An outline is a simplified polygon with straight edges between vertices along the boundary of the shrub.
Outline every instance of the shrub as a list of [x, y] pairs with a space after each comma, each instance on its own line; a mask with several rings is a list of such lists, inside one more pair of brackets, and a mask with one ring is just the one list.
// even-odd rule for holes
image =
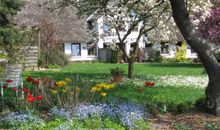
[[219, 130], [220, 128], [220, 127], [213, 123], [206, 122], [204, 126], [205, 126], [206, 130]]
[[111, 52], [110, 63], [117, 63], [118, 62], [119, 52], [118, 50], [111, 50]]
[[38, 62], [39, 66], [46, 67], [48, 67], [52, 65], [53, 66], [66, 66], [68, 63], [68, 59], [66, 55], [61, 51], [57, 50], [53, 51], [52, 50], [51, 54], [49, 54], [43, 51], [41, 52], [41, 56]]
[[124, 72], [124, 70], [118, 67], [114, 68], [111, 68], [110, 71], [111, 75], [114, 76], [122, 76]]
[[162, 62], [163, 60], [163, 56], [162, 58], [161, 53], [158, 49], [155, 54], [155, 62]]
[[175, 63], [176, 61], [176, 59], [174, 58], [163, 58], [163, 63]]
[[185, 62], [186, 60], [186, 52], [187, 46], [185, 42], [182, 42], [182, 44], [180, 48], [178, 49], [177, 50], [176, 55], [175, 53], [175, 58], [177, 62]]

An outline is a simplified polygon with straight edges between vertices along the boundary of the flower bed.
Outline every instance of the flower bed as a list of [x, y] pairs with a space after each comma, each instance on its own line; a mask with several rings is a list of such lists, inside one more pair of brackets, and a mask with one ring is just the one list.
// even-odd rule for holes
[[[55, 128], [53, 129], [70, 129], [82, 127], [83, 128], [87, 127], [96, 129], [109, 128], [126, 129], [124, 128], [133, 129], [137, 129], [148, 128], [148, 124], [144, 123], [144, 119], [146, 119], [149, 117], [149, 113], [144, 110], [142, 106], [131, 103], [123, 103], [119, 104], [114, 102], [110, 104], [82, 104], [75, 107], [70, 107], [69, 109], [63, 108], [54, 108], [50, 110], [48, 114], [51, 121], [57, 121], [56, 125], [50, 126]], [[45, 128], [49, 127], [50, 123], [45, 123], [48, 121], [43, 120], [36, 116], [30, 113], [18, 112], [11, 112], [13, 113], [6, 114], [0, 117], [0, 128], [7, 128], [14, 129], [19, 128], [34, 129], [38, 129], [43, 127]], [[97, 124], [92, 124], [90, 123], [99, 123]], [[56, 120], [59, 119], [59, 121]]]
[[[5, 81], [6, 83], [2, 88], [6, 92], [3, 98], [3, 109], [8, 108], [12, 111], [19, 111], [21, 112], [5, 114], [0, 119], [2, 123], [0, 126], [5, 129], [9, 128], [14, 129], [20, 128], [23, 129], [73, 129], [79, 128], [84, 129], [101, 129], [105, 128], [120, 129], [135, 129], [137, 128], [144, 129], [149, 127], [145, 120], [150, 116], [149, 112], [153, 114], [171, 112], [182, 112], [195, 106], [196, 102], [204, 97], [204, 90], [207, 80], [207, 76], [140, 76], [132, 80], [125, 78], [123, 82], [119, 84], [108, 83], [106, 78], [101, 79], [82, 77], [78, 75], [74, 77], [61, 78], [61, 80], [56, 80], [47, 77], [39, 78], [27, 77], [25, 81], [24, 86], [16, 88], [8, 88], [7, 83], [14, 82], [9, 79]], [[32, 114], [33, 112], [42, 113], [39, 115], [43, 115], [48, 118], [44, 119]], [[40, 120], [36, 123], [33, 119]], [[142, 108], [147, 106], [147, 110]], [[28, 112], [22, 112], [24, 111], [30, 111]]]

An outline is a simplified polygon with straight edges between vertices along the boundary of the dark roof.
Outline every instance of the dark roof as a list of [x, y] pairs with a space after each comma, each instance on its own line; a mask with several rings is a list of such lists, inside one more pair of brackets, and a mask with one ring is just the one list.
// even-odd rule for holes
[[15, 23], [20, 26], [38, 27], [40, 19], [45, 18], [56, 27], [56, 32], [57, 36], [61, 39], [61, 42], [75, 42], [79, 43], [88, 41], [89, 39], [89, 34], [87, 28], [86, 18], [81, 17], [77, 16], [77, 9], [72, 6], [69, 6], [64, 8], [60, 8], [53, 11], [48, 10], [48, 7], [39, 3], [38, 0], [31, 0], [26, 3], [24, 7], [14, 18]]

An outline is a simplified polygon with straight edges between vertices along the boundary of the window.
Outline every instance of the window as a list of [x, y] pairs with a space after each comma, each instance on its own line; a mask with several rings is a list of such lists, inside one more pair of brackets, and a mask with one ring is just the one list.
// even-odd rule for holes
[[108, 24], [106, 23], [103, 24], [103, 29], [105, 33], [109, 33], [110, 29]]
[[163, 42], [161, 44], [161, 54], [169, 54], [169, 45]]
[[81, 47], [79, 43], [72, 43], [71, 47], [72, 55], [75, 56], [81, 56]]
[[93, 21], [89, 21], [87, 22], [88, 28], [89, 30], [93, 30], [95, 26], [95, 22]]

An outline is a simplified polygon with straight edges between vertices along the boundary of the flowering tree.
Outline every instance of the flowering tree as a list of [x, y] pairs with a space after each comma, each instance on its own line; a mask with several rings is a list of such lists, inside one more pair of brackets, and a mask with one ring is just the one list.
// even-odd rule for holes
[[[145, 0], [140, 1], [132, 0], [122, 0], [118, 1], [104, 0], [105, 1], [91, 0], [90, 1], [84, 0], [81, 1], [75, 0], [68, 1], [60, 0], [61, 6], [64, 5], [65, 6], [70, 4], [74, 4], [78, 9], [80, 14], [95, 15], [99, 17], [103, 17], [105, 21], [104, 22], [108, 24], [111, 33], [115, 34], [119, 38], [115, 42], [124, 55], [128, 61], [128, 77], [132, 79], [133, 70], [133, 66], [134, 58], [136, 54], [139, 47], [139, 42], [144, 34], [152, 35], [152, 30], [158, 34], [162, 35], [168, 39], [172, 38], [168, 36], [178, 36], [175, 34], [179, 33], [173, 24], [174, 22], [171, 16], [171, 9], [168, 0], [157, 0], [159, 1]], [[126, 52], [126, 42], [128, 42], [129, 36], [138, 27], [138, 35], [134, 43], [134, 49], [129, 53]], [[197, 9], [192, 10], [193, 12], [202, 11], [205, 15], [204, 11], [209, 7], [205, 2], [201, 2], [197, 3], [193, 0], [189, 0], [188, 3], [191, 7], [197, 7]], [[198, 8], [198, 4], [205, 5], [207, 6], [200, 6], [203, 8]], [[161, 31], [161, 29], [167, 30], [169, 31]], [[102, 39], [99, 36], [98, 39]], [[123, 32], [120, 30], [124, 29]]]
[[[92, 14], [97, 16], [95, 17], [103, 17], [104, 21], [103, 22], [109, 26], [107, 27], [111, 29], [108, 31], [119, 38], [115, 41], [112, 41], [116, 44], [128, 61], [128, 78], [132, 78], [133, 72], [133, 67], [134, 59], [136, 55], [139, 48], [139, 44], [140, 40], [143, 40], [143, 35], [144, 35], [151, 30], [158, 26], [160, 21], [163, 19], [169, 19], [169, 16], [163, 14], [168, 11], [167, 3], [165, 3], [161, 0], [154, 2], [156, 1], [138, 1], [140, 2], [129, 0], [131, 1], [102, 1], [94, 0], [92, 1], [76, 1], [68, 2], [75, 5], [79, 10], [80, 15], [81, 14], [85, 14], [90, 15]], [[126, 44], [127, 42], [131, 42], [129, 38], [129, 36], [134, 32], [132, 31], [137, 31], [137, 35], [135, 39], [132, 44], [134, 45], [133, 49], [129, 52], [126, 51]], [[101, 39], [103, 38], [98, 35], [97, 39]], [[66, 5], [64, 0], [63, 2], [64, 6]], [[106, 37], [106, 34], [101, 35]]]
[[187, 7], [184, 0], [170, 0], [173, 12], [173, 17], [184, 38], [187, 42], [197, 53], [205, 68], [208, 75], [209, 79], [208, 85], [206, 89], [206, 94], [205, 105], [208, 111], [218, 116], [220, 115], [220, 87], [220, 67], [213, 53], [210, 45], [208, 41], [202, 38], [196, 30], [189, 18], [189, 12], [187, 11]]
[[220, 25], [219, 27], [220, 19], [220, 7], [216, 6], [218, 7], [213, 7], [211, 11], [210, 12], [210, 16], [208, 17], [204, 20], [200, 22], [199, 26], [199, 30], [204, 38], [209, 39], [209, 41], [214, 43], [216, 44], [220, 44]]

